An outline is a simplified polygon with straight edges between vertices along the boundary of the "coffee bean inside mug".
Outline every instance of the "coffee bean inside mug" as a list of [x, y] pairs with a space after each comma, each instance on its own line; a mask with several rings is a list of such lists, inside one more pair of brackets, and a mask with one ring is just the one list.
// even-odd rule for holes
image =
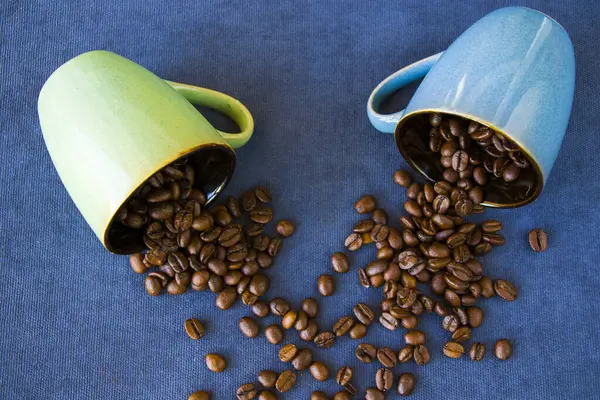
[[396, 134], [398, 146], [405, 159], [427, 178], [433, 181], [445, 180], [457, 185], [463, 189], [469, 191], [471, 197], [479, 203], [506, 205], [520, 205], [531, 201], [541, 189], [541, 175], [536, 164], [521, 147], [502, 134], [489, 127], [456, 115], [437, 113], [411, 115], [397, 130]]

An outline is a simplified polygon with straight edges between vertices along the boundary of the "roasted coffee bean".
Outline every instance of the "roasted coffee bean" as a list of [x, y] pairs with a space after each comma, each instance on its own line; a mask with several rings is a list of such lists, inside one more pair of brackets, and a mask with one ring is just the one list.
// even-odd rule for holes
[[377, 251], [377, 259], [382, 260], [390, 261], [394, 256], [394, 251], [395, 250], [390, 247], [383, 247]]
[[144, 260], [144, 256], [140, 253], [136, 253], [131, 255], [130, 254], [129, 262], [130, 260], [130, 265], [133, 271], [138, 274], [142, 274], [146, 272], [148, 268], [146, 266], [143, 261]]
[[273, 324], [268, 326], [264, 329], [264, 334], [269, 343], [274, 344], [279, 344], [283, 340], [284, 334], [282, 330], [278, 325]]
[[317, 334], [313, 341], [318, 347], [327, 348], [332, 347], [335, 342], [335, 340], [336, 336], [331, 332], [322, 332], [318, 334]]
[[510, 342], [506, 339], [500, 339], [495, 343], [494, 350], [494, 355], [500, 360], [505, 360], [509, 359], [512, 355], [512, 346]]
[[376, 242], [380, 242], [386, 240], [388, 236], [389, 232], [388, 226], [384, 225], [378, 224], [373, 227], [373, 228], [370, 233], [370, 236], [372, 240]]
[[459, 343], [450, 341], [452, 342], [447, 342], [443, 347], [443, 354], [450, 358], [459, 358], [463, 355], [464, 351], [464, 347]]
[[258, 400], [277, 400], [277, 396], [271, 391], [268, 390], [264, 390], [259, 393]]
[[446, 283], [444, 279], [445, 274], [443, 273], [438, 273], [433, 276], [433, 277], [431, 281], [431, 286], [433, 293], [437, 294], [438, 295], [442, 295], [444, 292], [446, 288]]
[[228, 271], [228, 268], [225, 262], [220, 260], [216, 258], [212, 258], [214, 259], [209, 260], [207, 265], [209, 270], [215, 274], [220, 276], [224, 276]]
[[505, 300], [510, 301], [514, 301], [517, 297], [517, 292], [513, 285], [506, 281], [501, 279], [494, 281], [494, 287], [495, 293], [501, 297]]
[[226, 362], [224, 358], [220, 355], [218, 354], [208, 353], [205, 358], [205, 362], [207, 367], [210, 371], [219, 373], [224, 371], [226, 367]]
[[504, 245], [506, 240], [505, 240], [504, 236], [503, 236], [499, 234], [488, 233], [484, 233], [482, 236], [482, 240], [495, 246], [497, 246]]
[[309, 318], [314, 318], [317, 316], [319, 308], [318, 306], [318, 302], [313, 298], [305, 298], [302, 302], [302, 310], [306, 313]]
[[226, 205], [227, 209], [232, 216], [236, 218], [240, 218], [241, 215], [240, 206], [237, 200], [230, 196], [229, 196], [226, 201]]
[[311, 395], [310, 400], [329, 400], [329, 397], [324, 393], [320, 391], [313, 391]]
[[187, 289], [187, 287], [180, 284], [175, 280], [170, 280], [172, 281], [169, 281], [166, 287], [167, 294], [168, 293], [174, 295], [179, 295], [185, 293]]
[[264, 206], [255, 206], [250, 213], [250, 220], [258, 224], [266, 224], [272, 221], [273, 217], [273, 211], [271, 208]]
[[362, 323], [367, 326], [371, 324], [375, 318], [375, 314], [373, 312], [366, 304], [362, 303], [358, 303], [358, 304], [354, 306], [353, 310], [354, 314], [358, 320]]
[[336, 272], [341, 273], [345, 273], [349, 271], [349, 262], [348, 258], [345, 253], [341, 252], [335, 252], [331, 257], [331, 263], [332, 267]]
[[269, 203], [271, 200], [271, 196], [269, 192], [265, 187], [259, 186], [254, 189], [254, 194], [255, 196], [260, 202], [265, 203]]
[[282, 238], [279, 236], [275, 236], [275, 237], [271, 239], [267, 250], [268, 250], [268, 254], [272, 257], [274, 257], [278, 254], [281, 249], [283, 242]]
[[380, 391], [385, 392], [391, 389], [393, 385], [393, 381], [394, 379], [392, 370], [387, 368], [379, 368], [376, 373], [376, 386]]
[[410, 345], [407, 345], [401, 349], [398, 354], [398, 361], [401, 363], [405, 363], [409, 361], [413, 358], [414, 347]]
[[210, 277], [210, 272], [206, 269], [199, 271], [195, 272], [192, 276], [191, 285], [192, 289], [199, 291], [208, 289], [208, 284]]
[[260, 332], [259, 326], [255, 320], [249, 317], [244, 317], [239, 320], [238, 326], [240, 330], [245, 336], [249, 338], [253, 338], [258, 336]]
[[428, 349], [425, 345], [421, 344], [421, 345], [416, 346], [413, 351], [413, 357], [414, 359], [417, 364], [422, 366], [427, 364], [430, 360], [430, 354]]
[[367, 388], [365, 394], [365, 400], [384, 400], [385, 396], [383, 392], [378, 389], [374, 388]]
[[197, 391], [191, 394], [190, 394], [187, 400], [210, 400], [210, 395], [208, 392], [204, 391]]
[[361, 286], [365, 288], [369, 288], [371, 286], [368, 275], [367, 274], [364, 268], [359, 268], [358, 272], [359, 276], [359, 282]]
[[385, 367], [389, 368], [393, 368], [396, 365], [397, 361], [395, 352], [391, 349], [387, 347], [385, 347], [377, 350], [377, 358], [381, 364]]
[[458, 150], [453, 154], [452, 159], [452, 168], [456, 171], [463, 171], [468, 167], [469, 161], [469, 156], [467, 152], [462, 150]]
[[440, 302], [439, 302], [435, 304], [434, 308], [434, 312], [438, 315], [442, 317], [447, 317], [445, 316], [449, 315], [449, 310], [447, 306]]
[[239, 400], [250, 400], [255, 398], [257, 392], [256, 387], [253, 383], [248, 383], [239, 387], [236, 392], [236, 399]]
[[263, 318], [267, 316], [269, 312], [269, 306], [266, 302], [262, 301], [258, 301], [253, 305], [252, 306], [252, 311], [255, 316], [261, 318]]
[[244, 229], [247, 235], [254, 238], [252, 243], [254, 248], [257, 250], [261, 251], [265, 251], [269, 243], [269, 238], [264, 236], [260, 236], [264, 231], [264, 225], [256, 223], [251, 222], [246, 225]]
[[375, 260], [368, 264], [366, 270], [366, 274], [370, 277], [376, 275], [381, 274], [385, 272], [388, 266], [388, 262], [384, 260]]
[[222, 227], [226, 226], [232, 222], [232, 217], [225, 206], [216, 206], [220, 208], [216, 208], [211, 211], [215, 222], [216, 222], [216, 224]]
[[243, 209], [247, 212], [249, 212], [253, 210], [256, 206], [257, 199], [253, 191], [246, 191], [242, 196], [240, 201]]
[[204, 242], [209, 243], [216, 241], [222, 232], [222, 228], [218, 226], [213, 226], [213, 227], [206, 230], [200, 234], [200, 237]]
[[[454, 291], [450, 289], [446, 289], [444, 293], [444, 297], [448, 304], [452, 306], [457, 307], [461, 305], [461, 299], [459, 295]], [[454, 279], [456, 278], [451, 277]], [[461, 282], [463, 281], [458, 281]]]
[[425, 333], [419, 330], [412, 330], [405, 333], [404, 338], [405, 343], [411, 345], [415, 346], [419, 345], [424, 344], [426, 340]]
[[457, 329], [452, 335], [452, 340], [456, 342], [461, 343], [468, 341], [471, 337], [471, 330], [469, 327], [463, 326]]
[[406, 329], [414, 329], [416, 328], [418, 324], [418, 320], [416, 316], [415, 315], [411, 315], [407, 317], [406, 317], [401, 320], [401, 325]]
[[281, 347], [278, 353], [279, 359], [283, 362], [289, 362], [297, 355], [298, 351], [297, 347], [293, 344], [290, 343], [285, 345]]
[[272, 265], [273, 261], [272, 257], [266, 253], [261, 251], [260, 250], [257, 254], [257, 258], [256, 260], [261, 268], [265, 269], [268, 268]]
[[269, 370], [261, 370], [258, 375], [258, 382], [263, 386], [266, 388], [271, 388], [275, 387], [275, 384], [278, 376], [276, 372]]
[[296, 314], [296, 320], [294, 324], [294, 328], [298, 331], [303, 331], [301, 330], [307, 329], [306, 328], [308, 324], [308, 317], [305, 311], [301, 310]]
[[476, 307], [469, 307], [468, 309], [467, 307], [468, 322], [471, 327], [476, 328], [480, 326], [483, 320], [484, 315], [482, 310], [480, 308]]
[[330, 296], [334, 293], [335, 289], [335, 282], [332, 276], [327, 274], [322, 274], [318, 279], [318, 289], [319, 293], [323, 296]]
[[242, 236], [242, 233], [240, 228], [236, 226], [231, 226], [225, 228], [221, 233], [218, 239], [219, 244], [224, 247], [230, 247], [234, 245], [239, 242]]
[[420, 205], [414, 200], [409, 200], [404, 203], [404, 208], [406, 212], [415, 217], [420, 218], [423, 216], [423, 213]]
[[362, 197], [355, 203], [354, 208], [359, 214], [364, 214], [372, 212], [376, 207], [376, 201], [374, 197], [369, 195], [366, 195]]
[[480, 361], [484, 358], [486, 350], [486, 346], [482, 343], [476, 342], [471, 345], [469, 352], [469, 356], [472, 361], [476, 362]]
[[337, 392], [333, 397], [333, 400], [350, 400], [352, 399], [352, 395], [347, 391], [345, 390]]
[[541, 229], [535, 229], [530, 231], [528, 236], [530, 245], [532, 249], [536, 252], [544, 252], [547, 248], [547, 235], [545, 231]]
[[301, 349], [292, 360], [293, 367], [297, 370], [303, 370], [309, 367], [313, 360], [313, 355], [311, 349]]
[[351, 379], [353, 374], [352, 368], [348, 366], [342, 366], [338, 371], [336, 375], [336, 382], [341, 386], [343, 386], [350, 382]]
[[310, 364], [309, 371], [312, 377], [318, 381], [322, 382], [327, 380], [329, 378], [330, 372], [328, 366], [323, 363], [318, 361], [314, 361], [311, 365]]
[[314, 320], [309, 320], [306, 328], [305, 329], [300, 331], [300, 338], [305, 341], [310, 342], [314, 340], [318, 332], [318, 327]]
[[290, 370], [286, 370], [281, 373], [277, 379], [275, 386], [277, 390], [282, 393], [289, 391], [293, 387], [296, 382], [296, 377], [295, 373]]
[[201, 322], [195, 318], [191, 318], [186, 320], [184, 326], [186, 332], [191, 339], [197, 340], [204, 336], [205, 331], [204, 327]]
[[399, 380], [398, 378], [397, 393], [401, 396], [408, 396], [412, 394], [416, 385], [415, 382], [415, 378], [413, 374], [409, 372], [400, 375]]
[[366, 363], [371, 363], [375, 359], [377, 354], [377, 350], [371, 345], [367, 343], [362, 343], [357, 346], [355, 350], [355, 354], [359, 361]]
[[367, 326], [361, 323], [355, 323], [349, 332], [349, 336], [353, 339], [360, 339], [366, 336], [367, 330]]
[[492, 297], [495, 293], [494, 286], [493, 282], [487, 277], [482, 277], [478, 282], [481, 286], [482, 287], [482, 291], [481, 295], [484, 297], [488, 298]]
[[176, 283], [186, 288], [190, 285], [192, 274], [190, 270], [186, 270], [179, 273], [176, 273], [175, 278]]
[[392, 331], [397, 329], [399, 324], [398, 325], [398, 320], [395, 318], [389, 313], [383, 312], [385, 313], [382, 313], [379, 319], [380, 324], [385, 328]]
[[407, 171], [403, 170], [398, 170], [394, 173], [393, 178], [395, 183], [401, 186], [406, 187], [410, 186], [412, 182], [412, 178], [410, 174]]
[[296, 311], [292, 310], [289, 310], [289, 311], [285, 313], [282, 319], [281, 323], [283, 328], [287, 330], [287, 329], [291, 329], [294, 325], [296, 321], [297, 315]]
[[380, 208], [376, 208], [372, 213], [371, 217], [376, 224], [385, 225], [387, 225], [388, 221], [388, 216], [385, 210], [384, 210]]
[[351, 234], [345, 239], [345, 247], [350, 251], [354, 251], [359, 250], [363, 243], [363, 239], [362, 236], [358, 233], [355, 232]]
[[371, 232], [371, 231], [375, 225], [374, 221], [370, 219], [366, 219], [368, 220], [362, 220], [357, 223], [353, 228], [353, 232], [360, 233], [366, 233]]
[[272, 314], [276, 316], [283, 317], [290, 309], [290, 307], [288, 303], [283, 299], [278, 297], [272, 299], [269, 305]]
[[236, 287], [236, 290], [239, 295], [240, 295], [245, 292], [246, 292], [252, 278], [251, 276], [244, 276], [244, 277], [240, 279], [240, 281]]
[[[237, 293], [234, 287], [227, 287], [221, 291], [217, 297], [216, 302], [217, 307], [222, 310], [226, 310], [232, 307], [237, 299]], [[209, 283], [210, 285], [210, 280]]]
[[442, 322], [442, 327], [447, 331], [454, 333], [458, 328], [460, 324], [459, 320], [458, 319], [455, 315], [448, 315], [446, 316], [445, 316]]
[[414, 304], [417, 299], [417, 294], [414, 290], [402, 287], [398, 290], [397, 297], [397, 303], [400, 307], [405, 308], [410, 308]]
[[452, 315], [456, 316], [460, 325], [467, 325], [468, 323], [468, 315], [467, 313], [463, 308], [459, 307], [453, 307], [451, 310]]
[[351, 329], [354, 324], [354, 320], [349, 316], [343, 316], [334, 324], [333, 329], [334, 334], [338, 337], [345, 335]]

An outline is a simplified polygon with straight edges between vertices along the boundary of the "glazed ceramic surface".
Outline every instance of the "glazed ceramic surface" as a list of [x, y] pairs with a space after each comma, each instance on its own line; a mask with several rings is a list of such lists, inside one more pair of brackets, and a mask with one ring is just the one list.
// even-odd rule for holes
[[[108, 51], [93, 51], [74, 58], [57, 69], [46, 82], [39, 95], [38, 112], [45, 142], [54, 164], [69, 194], [92, 229], [106, 247], [105, 234], [109, 224], [118, 209], [137, 187], [158, 170], [181, 156], [206, 146], [220, 147], [233, 154], [232, 148], [241, 147], [252, 135], [254, 123], [249, 111], [238, 101], [219, 92], [187, 85], [164, 81], [134, 62]], [[211, 107], [231, 117], [241, 127], [241, 134], [231, 134], [218, 131], [199, 113], [191, 103]]]
[[[367, 110], [370, 121], [381, 132], [398, 134], [401, 124], [413, 115], [426, 112], [437, 111], [458, 115], [478, 121], [503, 133], [519, 145], [535, 163], [543, 183], [547, 180], [561, 146], [569, 119], [573, 98], [575, 78], [575, 64], [573, 46], [567, 33], [556, 21], [544, 14], [528, 8], [510, 7], [494, 11], [478, 21], [467, 30], [445, 51], [410, 65], [387, 78], [373, 92], [368, 100]], [[374, 111], [383, 99], [403, 86], [425, 76], [405, 110], [384, 116]]]

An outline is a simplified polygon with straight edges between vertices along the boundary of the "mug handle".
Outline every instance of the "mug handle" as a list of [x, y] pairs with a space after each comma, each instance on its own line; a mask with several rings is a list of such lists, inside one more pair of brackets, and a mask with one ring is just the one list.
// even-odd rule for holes
[[367, 113], [370, 121], [375, 128], [383, 133], [393, 133], [405, 110], [403, 110], [390, 114], [381, 114], [375, 111], [375, 108], [379, 106], [384, 99], [401, 88], [408, 84], [424, 77], [438, 60], [443, 53], [443, 51], [409, 65], [391, 75], [384, 80], [374, 89], [369, 98], [367, 106]]
[[165, 81], [168, 84], [182, 95], [186, 100], [195, 105], [204, 106], [214, 109], [230, 117], [240, 128], [241, 133], [231, 133], [223, 132], [217, 129], [217, 131], [230, 146], [234, 148], [239, 148], [246, 144], [253, 134], [254, 126], [254, 121], [252, 116], [246, 107], [239, 101], [232, 97], [220, 92], [208, 89], [180, 83]]

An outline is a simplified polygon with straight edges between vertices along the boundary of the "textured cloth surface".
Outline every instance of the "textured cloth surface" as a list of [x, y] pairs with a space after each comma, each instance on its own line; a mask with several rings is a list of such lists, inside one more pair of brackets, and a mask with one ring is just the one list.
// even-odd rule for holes
[[[322, 311], [317, 321], [325, 329], [361, 301], [377, 307], [381, 291], [360, 288], [356, 270], [375, 256], [372, 248], [351, 255], [352, 272], [335, 277], [338, 289], [334, 296], [320, 299], [315, 286], [318, 275], [330, 271], [329, 255], [343, 248], [343, 240], [358, 217], [351, 207], [360, 194], [373, 193], [396, 224], [406, 192], [392, 183], [393, 170], [407, 166], [388, 135], [378, 134], [367, 121], [365, 103], [375, 84], [406, 64], [442, 50], [478, 18], [513, 1], [460, 2], [456, 1], [207, 1], [109, 0], [85, 2], [4, 0], [0, 5], [0, 278], [0, 399], [185, 399], [191, 391], [203, 388], [215, 393], [217, 399], [232, 399], [237, 386], [254, 380], [261, 368], [281, 371], [287, 367], [277, 359], [276, 349], [263, 338], [247, 339], [237, 330], [237, 320], [251, 312], [242, 303], [225, 312], [216, 310], [213, 294], [207, 292], [152, 298], [144, 292], [143, 278], [130, 271], [127, 258], [106, 253], [71, 202], [44, 147], [36, 112], [37, 93], [51, 72], [68, 59], [91, 49], [107, 49], [130, 58], [164, 78], [211, 88], [236, 96], [251, 110], [257, 123], [254, 138], [238, 152], [238, 169], [225, 193], [236, 194], [257, 183], [272, 189], [277, 218], [291, 218], [297, 225], [296, 234], [287, 241], [269, 274], [274, 280], [268, 296], [283, 296], [297, 307], [304, 296], [318, 297]], [[488, 210], [484, 216], [503, 220], [508, 243], [482, 259], [488, 275], [513, 281], [521, 296], [512, 304], [496, 298], [482, 302], [486, 320], [474, 337], [492, 348], [496, 338], [507, 337], [514, 343], [514, 358], [504, 363], [489, 356], [477, 365], [466, 358], [452, 360], [440, 355], [446, 335], [435, 316], [423, 316], [420, 326], [427, 334], [432, 356], [429, 366], [418, 367], [412, 362], [394, 368], [395, 374], [410, 370], [418, 376], [414, 399], [502, 398], [506, 399], [597, 398], [600, 390], [599, 265], [598, 169], [598, 60], [600, 7], [593, 1], [529, 2], [519, 2], [555, 17], [571, 35], [576, 53], [577, 81], [572, 115], [563, 147], [542, 197], [529, 207], [511, 210]], [[332, 348], [313, 352], [333, 369], [345, 364], [355, 367], [355, 384], [361, 391], [373, 385], [377, 363], [361, 366], [353, 354], [357, 342], [344, 337]], [[283, 398], [308, 399], [312, 390], [338, 391], [334, 380], [319, 384], [304, 370], [295, 388]], [[374, 325], [364, 341], [398, 350], [402, 344], [401, 330], [392, 333]], [[549, 231], [549, 251], [537, 255], [528, 248], [527, 231], [539, 226]], [[201, 341], [190, 341], [183, 331], [183, 321], [193, 315], [206, 323], [207, 333]], [[223, 353], [229, 364], [226, 373], [217, 375], [206, 370], [203, 359], [207, 352]], [[401, 108], [411, 94], [409, 89], [396, 97], [389, 111]], [[287, 332], [285, 339], [306, 346], [294, 332]], [[260, 320], [263, 328], [275, 319]]]

